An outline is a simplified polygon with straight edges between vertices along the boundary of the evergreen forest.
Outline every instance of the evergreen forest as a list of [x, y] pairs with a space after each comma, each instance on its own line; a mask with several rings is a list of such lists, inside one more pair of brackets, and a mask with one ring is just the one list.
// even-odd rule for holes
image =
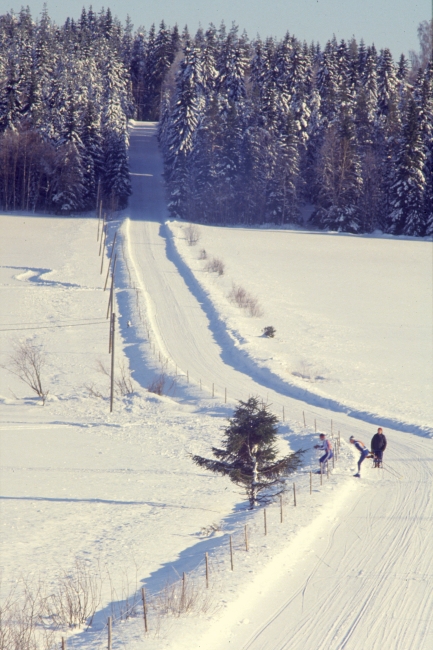
[[161, 25], [135, 29], [129, 19], [124, 26], [108, 9], [95, 13], [91, 8], [82, 10], [80, 18], [56, 26], [45, 9], [36, 20], [25, 8], [0, 16], [0, 206], [6, 210], [53, 211], [62, 215], [95, 209], [100, 201], [110, 211], [125, 208], [131, 192], [128, 165], [128, 119], [158, 121], [169, 210], [174, 217], [205, 223], [228, 224], [304, 224], [307, 214], [309, 226], [354, 233], [367, 233], [379, 229], [389, 234], [417, 236], [433, 235], [432, 178], [433, 103], [432, 22], [424, 21], [419, 28], [421, 54], [395, 60], [388, 48], [378, 52], [373, 45], [331, 38], [325, 45], [302, 42], [288, 32], [283, 39], [250, 39], [235, 26], [201, 29], [195, 34]]

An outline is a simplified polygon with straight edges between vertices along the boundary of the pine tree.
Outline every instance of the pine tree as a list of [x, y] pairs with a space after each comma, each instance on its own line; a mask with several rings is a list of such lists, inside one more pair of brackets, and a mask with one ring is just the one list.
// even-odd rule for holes
[[55, 193], [53, 197], [53, 202], [58, 212], [64, 214], [79, 211], [84, 208], [85, 180], [85, 172], [83, 162], [84, 149], [78, 129], [79, 116], [76, 104], [74, 100], [74, 93], [71, 85], [68, 86], [65, 107], [65, 118], [58, 145], [57, 156], [60, 171], [57, 180]]
[[395, 68], [390, 50], [388, 48], [382, 50], [378, 61], [378, 113], [380, 117], [387, 118], [393, 111], [397, 102], [397, 94], [398, 82]]
[[407, 235], [416, 236], [424, 235], [425, 226], [424, 213], [424, 197], [426, 182], [424, 174], [424, 169], [426, 158], [421, 135], [420, 122], [420, 111], [414, 99], [410, 98], [408, 102], [401, 135], [396, 157], [393, 163], [393, 180], [390, 190], [390, 198], [391, 212], [389, 216], [388, 232], [399, 235], [403, 233]]
[[165, 177], [168, 184], [169, 194], [169, 208], [174, 216], [187, 218], [190, 211], [188, 207], [191, 200], [191, 179], [188, 172], [189, 158], [193, 148], [193, 137], [204, 111], [205, 106], [203, 73], [201, 63], [200, 49], [191, 46], [189, 40], [184, 48], [184, 57], [177, 76], [175, 101], [171, 120], [167, 127], [164, 140], [165, 148]]
[[338, 109], [338, 73], [336, 57], [336, 47], [332, 42], [328, 41], [321, 57], [317, 74], [317, 88], [320, 94], [321, 100], [321, 112], [324, 123], [330, 123], [335, 119]]
[[361, 162], [359, 156], [355, 129], [351, 113], [343, 105], [338, 123], [328, 128], [322, 148], [319, 163], [318, 175], [320, 180], [319, 201], [320, 206], [315, 215], [316, 222], [323, 227], [345, 232], [359, 232], [361, 225], [361, 216], [359, 210], [359, 199], [362, 188]]
[[225, 431], [223, 448], [211, 448], [216, 460], [207, 459], [197, 455], [193, 456], [193, 461], [198, 465], [218, 474], [229, 477], [232, 482], [244, 489], [247, 495], [251, 510], [260, 503], [268, 503], [272, 497], [284, 491], [284, 477], [295, 471], [301, 462], [302, 450], [281, 458], [277, 458], [277, 417], [269, 412], [269, 408], [253, 397], [246, 402], [240, 401], [238, 406]]
[[297, 222], [299, 215], [300, 160], [299, 151], [299, 129], [297, 125], [297, 121], [292, 114], [289, 114], [286, 121], [286, 128], [281, 133], [278, 139], [277, 150], [277, 156], [273, 178], [273, 184], [270, 200], [275, 217], [275, 220], [282, 224], [290, 222]]

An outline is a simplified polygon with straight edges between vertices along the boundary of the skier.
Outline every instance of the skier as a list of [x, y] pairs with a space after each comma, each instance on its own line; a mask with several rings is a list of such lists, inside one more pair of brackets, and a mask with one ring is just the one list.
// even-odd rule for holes
[[324, 450], [324, 453], [319, 460], [320, 465], [320, 469], [318, 473], [323, 473], [325, 465], [324, 464], [333, 457], [332, 445], [330, 441], [326, 437], [325, 433], [321, 433], [319, 436], [321, 444], [313, 446], [315, 448]]
[[379, 427], [376, 434], [373, 437], [371, 441], [371, 449], [374, 456], [374, 467], [382, 467], [383, 452], [385, 451], [387, 445], [387, 441], [385, 436], [383, 433], [383, 428]]
[[361, 475], [360, 473], [361, 469], [361, 464], [370, 453], [370, 451], [365, 447], [364, 443], [359, 440], [356, 440], [354, 436], [351, 436], [349, 440], [350, 440], [350, 443], [355, 445], [355, 446], [361, 454], [359, 459], [358, 462], [358, 472], [353, 476], [358, 477], [362, 476]]

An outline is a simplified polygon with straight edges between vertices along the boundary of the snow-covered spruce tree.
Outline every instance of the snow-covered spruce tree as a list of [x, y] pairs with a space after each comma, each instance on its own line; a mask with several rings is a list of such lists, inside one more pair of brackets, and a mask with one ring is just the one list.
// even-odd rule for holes
[[246, 402], [240, 401], [238, 406], [229, 422], [229, 426], [225, 430], [223, 448], [211, 448], [216, 460], [194, 455], [193, 460], [196, 464], [218, 474], [229, 477], [232, 482], [244, 489], [247, 495], [251, 510], [258, 504], [268, 502], [272, 497], [284, 491], [284, 477], [296, 470], [300, 464], [303, 451], [300, 450], [282, 458], [278, 458], [276, 443], [278, 429], [277, 424], [278, 418], [269, 412], [268, 406], [260, 402], [258, 398], [252, 397]]
[[126, 207], [128, 197], [131, 193], [131, 185], [129, 175], [127, 147], [128, 143], [127, 118], [125, 112], [125, 106], [127, 102], [127, 78], [125, 70], [121, 61], [109, 58], [105, 63], [104, 78], [104, 103], [101, 122], [102, 130], [104, 158], [104, 173], [101, 186], [104, 204], [111, 209], [116, 210]]
[[83, 162], [84, 147], [80, 137], [78, 124], [79, 114], [74, 98], [73, 87], [69, 84], [66, 94], [66, 99], [64, 107], [65, 115], [63, 122], [57, 149], [57, 155], [59, 170], [56, 180], [53, 201], [57, 212], [61, 214], [69, 214], [83, 208], [85, 173]]
[[390, 193], [391, 214], [390, 212], [388, 231], [395, 235], [404, 234], [414, 236], [421, 236], [425, 234], [424, 203], [424, 197], [426, 181], [424, 174], [424, 169], [426, 158], [421, 135], [420, 122], [420, 110], [412, 96], [408, 102], [399, 145], [396, 157], [393, 163], [394, 173]]
[[327, 129], [319, 159], [319, 166], [317, 172], [320, 184], [319, 197], [319, 206], [312, 218], [322, 227], [344, 232], [351, 232], [355, 233], [360, 231], [360, 218], [358, 202], [362, 186], [361, 166], [354, 123], [350, 107], [343, 105], [340, 112], [339, 119]]
[[414, 90], [414, 98], [419, 110], [419, 120], [421, 135], [425, 157], [424, 169], [423, 170], [426, 181], [424, 193], [424, 204], [423, 209], [424, 215], [425, 235], [433, 235], [433, 56], [424, 71], [421, 70], [418, 75]]
[[242, 208], [240, 221], [250, 224], [261, 224], [267, 221], [268, 212], [274, 208], [273, 203], [269, 199], [274, 178], [277, 158], [277, 145], [275, 137], [268, 129], [257, 125], [252, 125], [245, 130], [243, 136], [242, 147], [240, 151], [242, 162], [242, 176], [240, 185]]
[[281, 129], [277, 145], [277, 155], [270, 199], [275, 215], [275, 221], [282, 224], [297, 222], [299, 215], [299, 187], [300, 183], [299, 146], [299, 137], [301, 129], [298, 126], [298, 122], [290, 112], [287, 118], [284, 131]]
[[184, 57], [181, 63], [176, 82], [176, 94], [171, 119], [168, 123], [163, 141], [165, 149], [165, 169], [164, 174], [168, 185], [169, 201], [169, 209], [174, 216], [182, 218], [190, 218], [189, 204], [192, 199], [192, 190], [193, 180], [189, 174], [190, 156], [193, 146], [194, 133], [202, 116], [205, 106], [205, 102], [203, 82], [203, 74], [199, 49], [193, 46], [188, 40], [184, 48]]

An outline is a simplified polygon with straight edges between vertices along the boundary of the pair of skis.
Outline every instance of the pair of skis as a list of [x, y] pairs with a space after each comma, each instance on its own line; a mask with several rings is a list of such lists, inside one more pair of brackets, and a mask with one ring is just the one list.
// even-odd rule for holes
[[[373, 465], [373, 467], [377, 467], [378, 468], [383, 469], [389, 473], [394, 477], [400, 479], [398, 480], [402, 480], [403, 476], [402, 476], [395, 470], [389, 466], [384, 464], [382, 460], [380, 465]], [[353, 475], [354, 477], [361, 478], [361, 476], [359, 472]]]

